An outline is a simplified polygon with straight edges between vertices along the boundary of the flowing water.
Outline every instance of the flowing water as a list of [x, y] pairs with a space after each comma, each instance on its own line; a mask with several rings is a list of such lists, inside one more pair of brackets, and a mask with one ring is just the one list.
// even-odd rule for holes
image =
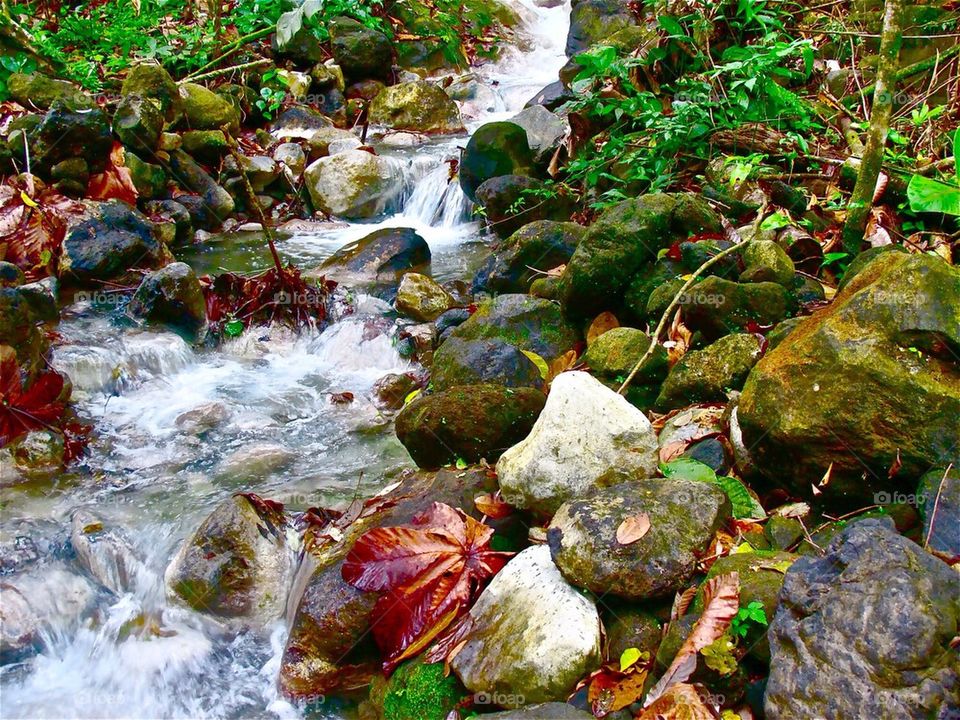
[[[240, 489], [279, 500], [295, 511], [314, 505], [341, 506], [358, 492], [370, 495], [411, 462], [371, 398], [372, 385], [382, 375], [410, 368], [394, 347], [395, 320], [387, 303], [357, 294], [351, 310], [321, 333], [296, 336], [280, 329], [254, 328], [215, 351], [193, 348], [172, 332], [135, 326], [105, 297], [76, 303], [63, 311], [54, 363], [72, 378], [81, 413], [96, 424], [96, 436], [81, 470], [54, 480], [4, 487], [0, 530], [1, 582], [12, 582], [50, 621], [44, 630], [44, 650], [37, 656], [2, 667], [0, 709], [4, 718], [200, 718], [301, 717], [303, 712], [278, 698], [275, 687], [286, 631], [281, 619], [263, 631], [239, 631], [177, 605], [167, 599], [162, 573], [179, 545], [218, 503]], [[448, 161], [466, 143], [463, 137], [410, 148], [384, 147], [380, 152], [394, 158], [400, 174], [394, 213], [374, 224], [330, 224], [329, 229], [292, 234], [281, 243], [282, 255], [305, 267], [314, 266], [341, 246], [381, 227], [413, 227], [430, 243], [434, 273], [439, 280], [466, 279], [484, 245], [465, 197], [450, 179]], [[497, 61], [477, 70], [483, 91], [462, 107], [469, 129], [514, 115], [542, 87], [555, 80], [563, 63], [569, 4], [543, 9], [529, 0], [511, 0], [526, 24], [522, 39]], [[69, 546], [71, 516], [82, 510], [95, 511], [124, 542], [129, 578], [112, 592], [83, 574]], [[259, 235], [222, 237], [187, 258], [199, 273], [265, 267], [268, 260]], [[221, 421], [201, 438], [175, 422], [183, 413], [204, 406]], [[310, 717], [349, 717], [349, 708], [330, 705], [311, 709]], [[330, 393], [354, 392], [353, 404], [331, 405]]]

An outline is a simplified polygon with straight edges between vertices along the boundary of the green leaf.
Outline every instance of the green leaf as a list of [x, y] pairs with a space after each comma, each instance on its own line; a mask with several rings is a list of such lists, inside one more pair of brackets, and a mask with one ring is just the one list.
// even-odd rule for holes
[[549, 367], [543, 357], [536, 353], [528, 350], [523, 350], [522, 352], [527, 358], [531, 360], [538, 369], [539, 372], [542, 379], [546, 379], [549, 373]]
[[422, 388], [416, 388], [416, 389], [407, 394], [404, 399], [404, 406], [406, 406], [420, 395], [422, 391]]
[[716, 478], [714, 482], [725, 492], [731, 502], [734, 517], [738, 519], [766, 519], [766, 512], [760, 504], [750, 493], [744, 484], [735, 478], [726, 476]]
[[950, 185], [919, 175], [913, 175], [908, 185], [907, 194], [911, 210], [917, 212], [941, 213], [960, 217], [960, 187]]
[[636, 663], [644, 654], [636, 647], [631, 647], [624, 650], [620, 657], [620, 671], [624, 672]]
[[762, 221], [759, 229], [766, 231], [774, 231], [779, 230], [790, 225], [791, 223], [789, 216], [785, 213], [777, 211]]
[[673, 460], [666, 464], [660, 463], [660, 469], [664, 477], [690, 480], [706, 482], [715, 482], [717, 477], [713, 469], [701, 462], [688, 458], [681, 457]]
[[657, 18], [658, 23], [670, 36], [677, 37], [686, 37], [686, 34], [681, 24], [674, 18], [670, 16], [664, 15]]
[[466, 469], [468, 466], [467, 462], [462, 458], [457, 458], [455, 465], [456, 468], [460, 470]]
[[239, 337], [244, 332], [244, 323], [240, 320], [234, 320], [227, 322], [224, 326], [224, 334], [229, 337]]
[[957, 183], [960, 187], [960, 128], [958, 128], [954, 136], [954, 145], [953, 149], [955, 162], [954, 161]]

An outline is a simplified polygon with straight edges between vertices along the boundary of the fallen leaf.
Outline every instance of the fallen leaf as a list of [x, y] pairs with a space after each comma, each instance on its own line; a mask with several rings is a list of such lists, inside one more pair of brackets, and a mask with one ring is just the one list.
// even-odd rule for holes
[[134, 184], [130, 171], [125, 165], [124, 147], [118, 142], [114, 141], [113, 148], [110, 154], [108, 163], [103, 173], [92, 175], [89, 180], [86, 194], [91, 198], [97, 200], [118, 199], [135, 206], [139, 193]]
[[716, 711], [705, 703], [700, 691], [695, 686], [681, 682], [671, 687], [653, 703], [646, 707], [636, 720], [716, 720], [717, 716]]
[[623, 672], [614, 667], [605, 666], [591, 676], [587, 697], [595, 717], [602, 717], [622, 709], [637, 701], [643, 695], [643, 690], [648, 674], [648, 668], [638, 668], [634, 665], [629, 672]]
[[336, 393], [331, 393], [330, 398], [331, 403], [336, 404], [348, 404], [353, 402], [354, 398], [354, 393], [347, 391]]
[[608, 311], [600, 314], [593, 320], [586, 334], [586, 342], [588, 347], [592, 345], [595, 340], [603, 334], [610, 330], [620, 327], [620, 323], [614, 314]]
[[30, 431], [55, 425], [61, 421], [66, 406], [59, 399], [64, 387], [64, 377], [54, 370], [47, 370], [39, 374], [25, 390], [22, 385], [20, 371], [14, 350], [8, 346], [0, 346], [0, 448]]
[[575, 350], [571, 350], [556, 358], [550, 363], [549, 370], [547, 377], [547, 382], [551, 382], [560, 374], [574, 367], [577, 362], [578, 356]]
[[514, 508], [503, 500], [499, 493], [493, 494], [488, 493], [475, 496], [474, 503], [478, 510], [485, 515], [494, 519], [501, 519], [510, 515], [514, 512]]
[[651, 525], [649, 517], [646, 513], [641, 513], [628, 517], [621, 522], [616, 532], [616, 538], [619, 544], [624, 545], [628, 545], [633, 543], [645, 536], [650, 529]]
[[542, 379], [546, 380], [549, 374], [549, 367], [543, 357], [533, 351], [525, 350], [520, 351], [535, 364], [538, 370]]

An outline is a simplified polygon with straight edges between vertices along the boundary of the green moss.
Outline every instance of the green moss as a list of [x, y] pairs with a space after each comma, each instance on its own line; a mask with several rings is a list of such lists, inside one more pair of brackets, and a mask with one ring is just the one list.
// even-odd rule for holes
[[466, 692], [454, 675], [445, 676], [443, 663], [426, 664], [419, 661], [413, 661], [400, 666], [389, 680], [383, 702], [383, 720], [443, 720]]

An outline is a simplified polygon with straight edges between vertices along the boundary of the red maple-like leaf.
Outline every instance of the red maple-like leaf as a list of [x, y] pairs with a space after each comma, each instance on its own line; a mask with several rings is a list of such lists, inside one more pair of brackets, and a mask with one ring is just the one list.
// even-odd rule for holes
[[64, 386], [63, 377], [56, 371], [48, 370], [40, 374], [25, 392], [23, 389], [19, 369], [14, 353], [10, 350], [0, 354], [0, 448], [29, 431], [54, 425], [59, 421], [63, 414], [65, 407], [63, 403], [58, 401]]
[[446, 504], [434, 503], [428, 511], [414, 518], [412, 525], [374, 529], [361, 536], [348, 555], [342, 569], [344, 581], [362, 590], [383, 592], [372, 612], [373, 636], [385, 657], [384, 667], [389, 671], [402, 660], [415, 654], [446, 629], [455, 618], [465, 611], [483, 583], [502, 569], [510, 554], [491, 550], [489, 544], [494, 530]]

